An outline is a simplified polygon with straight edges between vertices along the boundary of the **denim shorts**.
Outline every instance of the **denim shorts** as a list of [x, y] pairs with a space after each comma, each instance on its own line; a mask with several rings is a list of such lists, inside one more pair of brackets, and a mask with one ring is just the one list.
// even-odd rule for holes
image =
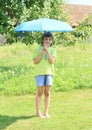
[[36, 86], [40, 87], [41, 86], [52, 86], [53, 80], [53, 76], [51, 75], [39, 75], [37, 76], [36, 77]]

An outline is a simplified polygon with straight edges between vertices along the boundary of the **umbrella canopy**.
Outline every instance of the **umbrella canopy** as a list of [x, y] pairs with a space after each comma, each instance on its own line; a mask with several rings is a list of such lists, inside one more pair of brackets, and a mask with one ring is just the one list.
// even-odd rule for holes
[[73, 29], [68, 23], [60, 21], [60, 20], [51, 19], [47, 18], [40, 18], [42, 19], [38, 19], [30, 21], [24, 22], [17, 26], [15, 30], [17, 32], [32, 32], [33, 31], [34, 32], [39, 31], [39, 32], [43, 31], [46, 32], [44, 31], [55, 32], [64, 32], [73, 31]]

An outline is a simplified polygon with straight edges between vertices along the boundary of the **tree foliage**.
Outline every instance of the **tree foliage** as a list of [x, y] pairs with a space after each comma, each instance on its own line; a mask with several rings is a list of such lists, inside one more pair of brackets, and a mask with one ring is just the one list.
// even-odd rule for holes
[[[55, 0], [57, 1], [51, 0], [22, 0], [24, 1], [18, 0], [14, 1], [12, 0], [6, 1], [8, 0], [2, 0], [2, 5], [0, 6], [1, 12], [1, 18], [0, 22], [1, 26], [0, 29], [0, 33], [5, 33], [7, 35], [8, 41], [9, 42], [13, 42], [19, 40], [19, 33], [14, 32], [15, 27], [19, 24], [25, 21], [29, 21], [35, 19], [46, 17], [49, 18], [53, 18], [61, 20], [66, 20], [66, 17], [62, 9], [62, 1], [60, 0]], [[39, 41], [40, 37], [39, 33], [33, 33], [35, 34], [29, 33], [24, 33], [24, 37], [23, 37], [22, 41], [28, 43], [33, 43], [35, 38], [35, 41]]]
[[83, 20], [76, 29], [76, 32], [74, 34], [77, 38], [84, 39], [88, 39], [89, 37], [92, 33], [92, 14], [89, 14], [88, 17]]
[[[57, 1], [51, 0], [21, 0], [23, 1], [19, 0], [14, 1], [12, 0], [8, 0], [10, 1], [5, 0], [1, 0], [0, 11], [1, 11], [0, 18], [1, 18], [0, 21], [1, 26], [0, 29], [0, 33], [4, 34], [4, 32], [7, 36], [8, 40], [8, 42], [13, 42], [18, 40], [19, 38], [19, 34], [14, 32], [15, 27], [22, 22], [27, 21], [44, 17], [60, 19], [61, 20], [65, 20], [66, 18], [63, 12], [62, 7], [62, 1], [60, 0], [55, 0]], [[23, 41], [28, 43], [29, 42], [30, 44], [30, 41], [33, 42], [33, 38], [37, 38], [36, 42], [39, 38], [39, 33], [33, 33], [35, 34], [28, 33], [30, 34], [26, 33], [24, 35]], [[30, 37], [31, 35], [31, 39]]]

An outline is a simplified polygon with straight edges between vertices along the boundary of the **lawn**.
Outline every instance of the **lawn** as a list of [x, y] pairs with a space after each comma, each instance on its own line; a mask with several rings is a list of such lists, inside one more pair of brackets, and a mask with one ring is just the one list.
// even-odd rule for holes
[[[75, 91], [75, 90], [67, 92], [62, 92], [52, 93], [51, 96], [51, 101], [50, 110], [51, 118], [49, 119], [42, 119], [35, 116], [35, 96], [30, 94], [31, 95], [19, 96], [0, 96], [0, 130], [92, 130], [92, 89], [86, 89], [82, 90], [79, 90]], [[41, 110], [43, 110], [43, 101], [42, 103]], [[41, 99], [44, 100], [44, 97]]]

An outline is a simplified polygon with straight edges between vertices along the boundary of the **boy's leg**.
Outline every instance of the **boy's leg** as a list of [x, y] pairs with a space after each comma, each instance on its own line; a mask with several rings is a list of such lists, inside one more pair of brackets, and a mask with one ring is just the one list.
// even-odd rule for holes
[[42, 118], [45, 117], [41, 114], [40, 109], [41, 99], [43, 91], [43, 87], [37, 87], [36, 102], [36, 106], [37, 116]]
[[51, 87], [49, 86], [45, 86], [44, 90], [45, 100], [45, 110], [44, 115], [49, 118], [50, 116], [48, 113], [48, 111], [50, 103], [50, 91]]

